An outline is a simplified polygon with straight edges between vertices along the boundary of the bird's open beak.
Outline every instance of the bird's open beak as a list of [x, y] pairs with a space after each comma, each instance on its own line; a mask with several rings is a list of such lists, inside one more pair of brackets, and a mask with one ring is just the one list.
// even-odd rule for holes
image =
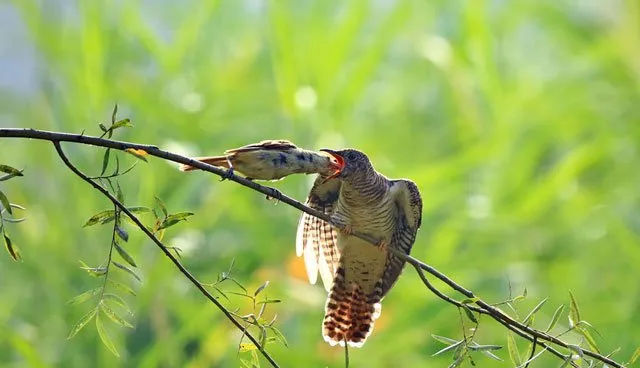
[[340, 174], [344, 168], [345, 164], [344, 158], [339, 154], [336, 151], [328, 149], [320, 149], [319, 151], [328, 153], [335, 161], [336, 162], [332, 161], [331, 163], [334, 167], [335, 168], [335, 172], [331, 175], [325, 179], [325, 182], [336, 177], [340, 175]]

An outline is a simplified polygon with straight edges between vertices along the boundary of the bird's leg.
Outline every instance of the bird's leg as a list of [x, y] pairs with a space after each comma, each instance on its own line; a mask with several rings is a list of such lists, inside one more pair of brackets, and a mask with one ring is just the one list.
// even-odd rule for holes
[[223, 180], [231, 179], [232, 176], [233, 178], [234, 172], [234, 168], [232, 163], [229, 158], [228, 156], [226, 159], [229, 166], [229, 168], [227, 169], [225, 174], [221, 177], [220, 181], [225, 181]]
[[354, 233], [353, 226], [349, 223], [347, 219], [342, 216], [338, 215], [334, 213], [331, 217], [331, 222], [330, 220], [331, 225], [335, 226], [340, 234], [347, 236], [352, 236]]
[[276, 200], [276, 204], [280, 202], [282, 200], [283, 196], [283, 194], [278, 190], [274, 188], [269, 188], [272, 193], [271, 194], [267, 194], [266, 197], [267, 200], [275, 199]]
[[354, 232], [353, 227], [352, 225], [347, 223], [339, 231], [343, 233], [344, 235], [349, 236], [353, 235]]
[[382, 252], [386, 252], [387, 250], [388, 243], [385, 239], [381, 239], [374, 245]]

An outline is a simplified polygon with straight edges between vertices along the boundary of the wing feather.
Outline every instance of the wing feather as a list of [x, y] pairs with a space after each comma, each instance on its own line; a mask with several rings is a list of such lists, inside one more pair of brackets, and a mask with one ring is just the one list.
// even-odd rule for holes
[[[303, 212], [298, 226], [296, 240], [296, 255], [304, 256], [305, 264], [310, 284], [316, 284], [318, 271], [326, 290], [330, 290], [340, 257], [340, 252], [337, 246], [337, 231], [327, 222]], [[325, 182], [325, 177], [319, 176], [314, 183], [306, 202], [309, 207], [328, 214], [332, 213], [339, 194], [340, 186], [340, 180], [329, 180]]]
[[[398, 212], [396, 226], [390, 242], [389, 246], [399, 250], [408, 255], [415, 241], [417, 232], [421, 224], [422, 210], [422, 202], [419, 190], [415, 183], [409, 180], [403, 179], [393, 180], [391, 190], [394, 196]], [[401, 259], [393, 254], [389, 253], [387, 259], [383, 278], [381, 294], [384, 297], [396, 281], [402, 271], [405, 262]]]

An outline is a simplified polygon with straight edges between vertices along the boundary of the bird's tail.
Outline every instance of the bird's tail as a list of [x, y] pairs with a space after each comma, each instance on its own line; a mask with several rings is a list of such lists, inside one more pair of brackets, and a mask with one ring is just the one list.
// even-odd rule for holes
[[[226, 156], [211, 156], [207, 157], [196, 157], [192, 158], [192, 159], [206, 163], [211, 165], [220, 167], [229, 168], [229, 163]], [[179, 168], [182, 171], [190, 171], [197, 170], [199, 169], [190, 165], [181, 164]]]
[[373, 330], [374, 321], [379, 317], [381, 309], [379, 287], [375, 287], [373, 292], [367, 295], [358, 284], [346, 283], [344, 275], [344, 268], [340, 267], [336, 272], [334, 282], [326, 304], [323, 326], [323, 338], [332, 346], [338, 345], [343, 346], [347, 343], [351, 347], [361, 347]]

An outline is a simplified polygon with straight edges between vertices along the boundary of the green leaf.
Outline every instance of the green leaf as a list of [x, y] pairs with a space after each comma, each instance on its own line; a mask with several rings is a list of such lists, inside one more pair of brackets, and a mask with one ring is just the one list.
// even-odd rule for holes
[[6, 209], [7, 212], [12, 215], [12, 208], [10, 203], [8, 199], [5, 194], [1, 191], [0, 192], [0, 203], [4, 209]]
[[108, 147], [105, 151], [103, 158], [102, 167], [102, 169], [100, 174], [102, 177], [106, 171], [108, 164], [109, 164], [110, 154], [111, 149], [109, 148]]
[[99, 122], [99, 127], [102, 132], [107, 133], [109, 130], [104, 124], [100, 123]]
[[481, 299], [477, 297], [473, 297], [475, 298], [467, 298], [461, 301], [460, 303], [465, 304], [472, 304]]
[[90, 299], [98, 294], [99, 294], [102, 289], [103, 288], [99, 287], [97, 288], [91, 289], [84, 292], [80, 294], [69, 300], [66, 304], [71, 305], [75, 305], [80, 304]]
[[118, 357], [120, 356], [116, 348], [108, 334], [99, 316], [100, 315], [96, 315], [96, 328], [99, 336], [102, 342], [114, 355]]
[[528, 293], [526, 286], [522, 294], [517, 296], [512, 299], [513, 302], [516, 302], [522, 300], [526, 298]]
[[0, 164], [0, 172], [3, 172], [8, 174], [12, 176], [23, 176], [22, 171], [23, 170], [19, 170], [7, 165], [4, 165]]
[[631, 358], [630, 359], [628, 363], [628, 365], [634, 364], [640, 357], [640, 345], [635, 351]]
[[127, 207], [127, 209], [131, 212], [135, 214], [142, 214], [152, 212], [152, 209], [148, 207], [142, 206], [134, 206], [130, 207]]
[[18, 261], [22, 258], [21, 257], [19, 250], [13, 245], [11, 240], [7, 234], [3, 233], [6, 248], [10, 255], [14, 261]]
[[473, 323], [478, 324], [478, 321], [476, 317], [469, 307], [467, 305], [463, 304], [462, 307], [468, 319], [472, 321]]
[[461, 340], [456, 340], [446, 337], [432, 334], [431, 337], [440, 342], [448, 345], [455, 344], [463, 341]]
[[138, 267], [137, 266], [133, 258], [116, 242], [113, 242], [114, 246], [118, 253], [123, 259], [125, 261], [129, 264], [134, 267]]
[[115, 123], [118, 109], [118, 107], [117, 103], [116, 103], [112, 112], [111, 120], [112, 126]]
[[126, 242], [128, 241], [129, 237], [128, 233], [122, 228], [119, 226], [115, 226], [115, 231], [119, 238]]
[[126, 266], [114, 261], [112, 263], [118, 268], [130, 274], [131, 275], [140, 282], [141, 282], [141, 280], [139, 276], [132, 270]]
[[263, 283], [263, 284], [258, 287], [254, 293], [254, 297], [258, 295], [261, 292], [269, 285], [269, 281], [268, 280]]
[[537, 304], [529, 313], [522, 322], [527, 326], [529, 326], [533, 321], [535, 314], [541, 309], [543, 305], [547, 302], [548, 298], [545, 298]]
[[114, 322], [124, 327], [133, 328], [134, 326], [130, 323], [120, 316], [106, 304], [105, 303], [101, 301], [99, 304], [101, 311]]
[[246, 352], [252, 351], [257, 349], [256, 345], [251, 342], [247, 342], [245, 343], [241, 343], [239, 346], [239, 352], [243, 353]]
[[113, 130], [124, 127], [135, 127], [130, 123], [130, 119], [126, 118], [113, 123], [113, 124], [111, 127], [112, 131]]
[[185, 221], [187, 217], [194, 215], [194, 213], [188, 212], [180, 212], [182, 213], [172, 214], [166, 217], [162, 222], [158, 228], [158, 230], [166, 229], [167, 228], [176, 224], [181, 221]]
[[133, 313], [128, 306], [122, 297], [112, 293], [105, 293], [103, 296], [104, 302], [110, 301], [123, 308], [126, 313], [130, 315], [133, 315]]
[[578, 326], [577, 328], [577, 332], [584, 337], [585, 340], [589, 346], [592, 350], [598, 353], [600, 353], [594, 338], [593, 337], [586, 328]]
[[68, 339], [70, 339], [74, 337], [78, 332], [84, 328], [87, 323], [91, 321], [96, 314], [97, 312], [97, 308], [93, 308], [93, 309], [83, 316], [74, 326], [71, 331], [67, 338]]
[[549, 325], [545, 331], [546, 332], [548, 332], [552, 330], [557, 324], [564, 310], [565, 306], [564, 304], [561, 304], [555, 311], [552, 317]]
[[155, 199], [159, 208], [160, 208], [165, 217], [165, 219], [168, 215], [167, 209], [164, 203], [159, 197], [155, 196], [154, 197]]
[[272, 326], [267, 326], [276, 336], [283, 344], [286, 347], [288, 347], [288, 343], [286, 339], [282, 333], [276, 328]]
[[522, 364], [521, 356], [514, 338], [512, 333], [510, 331], [507, 336], [508, 350], [510, 359], [513, 364], [517, 367], [521, 366]]
[[[109, 221], [112, 221], [115, 216], [115, 214], [114, 210], [106, 210], [98, 213], [92, 216], [83, 226], [83, 227], [87, 227], [92, 226], [99, 223], [103, 224]], [[108, 218], [108, 221], [104, 221], [107, 220]]]
[[480, 345], [474, 342], [473, 341], [473, 345], [469, 346], [469, 349], [475, 351], [479, 351], [483, 354], [492, 359], [499, 361], [503, 361], [501, 358], [490, 352], [492, 351], [502, 349], [502, 346], [496, 345]]
[[125, 285], [115, 281], [108, 279], [108, 281], [113, 287], [131, 295], [136, 296], [136, 293], [129, 287]]
[[575, 327], [576, 324], [581, 320], [580, 315], [579, 308], [576, 300], [574, 296], [571, 291], [569, 292], [571, 301], [570, 302], [570, 306], [569, 323], [571, 328]]
[[124, 195], [118, 181], [116, 181], [116, 185], [117, 189], [116, 192], [116, 196], [117, 200], [121, 203], [124, 203]]
[[279, 303], [283, 301], [279, 299], [267, 299], [265, 300], [259, 301], [258, 304], [264, 304], [275, 303]]

